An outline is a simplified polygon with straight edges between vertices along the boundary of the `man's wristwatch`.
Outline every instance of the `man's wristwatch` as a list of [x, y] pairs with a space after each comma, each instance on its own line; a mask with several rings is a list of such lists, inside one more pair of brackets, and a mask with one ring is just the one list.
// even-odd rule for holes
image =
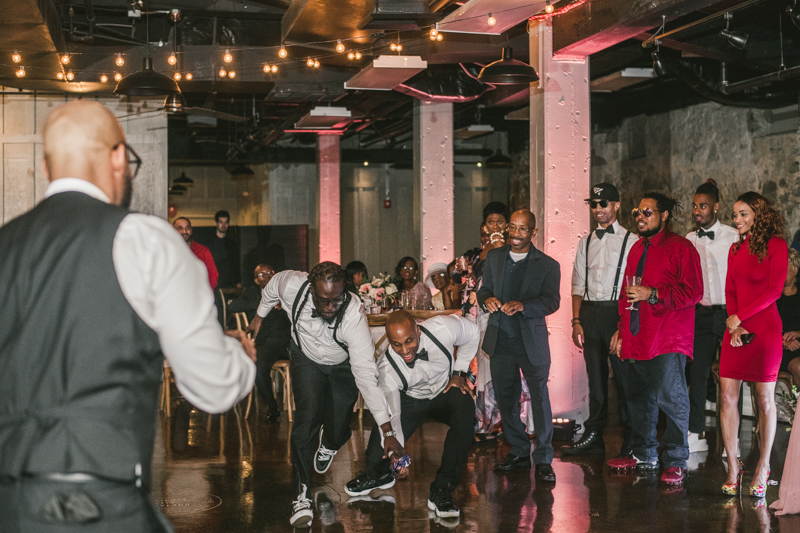
[[648, 300], [649, 304], [653, 305], [657, 304], [659, 300], [657, 294], [657, 289], [655, 288], [651, 288], [651, 293]]
[[384, 438], [392, 437], [396, 437], [397, 435], [397, 433], [395, 431], [391, 430], [383, 433]]
[[451, 378], [459, 376], [466, 379], [468, 376], [468, 372], [464, 371], [454, 371], [451, 376]]

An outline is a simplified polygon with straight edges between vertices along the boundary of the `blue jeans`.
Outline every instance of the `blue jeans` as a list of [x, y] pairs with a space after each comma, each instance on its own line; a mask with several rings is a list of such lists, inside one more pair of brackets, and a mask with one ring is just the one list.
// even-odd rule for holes
[[678, 353], [670, 353], [657, 356], [653, 360], [637, 361], [629, 364], [628, 387], [628, 409], [632, 431], [632, 447], [634, 455], [640, 460], [651, 462], [659, 460], [657, 450], [658, 444], [656, 427], [660, 408], [665, 413], [667, 422], [666, 429], [662, 437], [662, 462], [665, 467], [685, 467], [689, 454], [687, 436], [690, 407], [685, 373], [686, 355]]

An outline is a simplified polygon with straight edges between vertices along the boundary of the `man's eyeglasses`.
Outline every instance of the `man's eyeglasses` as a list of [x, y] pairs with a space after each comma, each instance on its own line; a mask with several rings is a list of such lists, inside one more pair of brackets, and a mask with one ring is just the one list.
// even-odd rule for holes
[[275, 271], [269, 271], [267, 272], [259, 272], [256, 276], [256, 278], [262, 279], [264, 278], [271, 277], [275, 275]]
[[120, 142], [112, 147], [112, 150], [116, 150], [120, 145], [124, 145], [126, 147], [128, 163], [132, 180], [136, 177], [140, 168], [142, 164], [142, 160], [136, 153], [130, 145], [124, 142]]
[[647, 218], [649, 218], [654, 212], [658, 212], [659, 210], [657, 209], [655, 210], [648, 208], [643, 209], [635, 208], [632, 210], [632, 214], [634, 218], [638, 218], [640, 214]]
[[608, 207], [609, 201], [607, 200], [601, 200], [597, 201], [593, 200], [588, 202], [587, 202], [590, 206], [591, 209], [595, 209], [599, 206], [598, 205], [602, 208], [604, 208]]
[[334, 299], [327, 299], [319, 297], [312, 292], [313, 298], [318, 305], [322, 307], [326, 307], [330, 305], [336, 308], [340, 307], [345, 301], [346, 297], [346, 292], [339, 297]]

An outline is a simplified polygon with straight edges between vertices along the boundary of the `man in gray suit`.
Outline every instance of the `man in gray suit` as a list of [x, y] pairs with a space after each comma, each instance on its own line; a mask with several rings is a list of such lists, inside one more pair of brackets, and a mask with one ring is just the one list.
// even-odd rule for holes
[[[500, 409], [506, 441], [511, 444], [512, 450], [503, 461], [495, 465], [495, 470], [502, 471], [531, 466], [531, 458], [536, 466], [536, 480], [555, 483], [555, 474], [551, 466], [553, 456], [552, 435], [552, 415], [547, 384], [550, 366], [550, 352], [545, 317], [555, 312], [559, 307], [560, 268], [558, 262], [536, 249], [531, 243], [537, 232], [535, 217], [531, 211], [526, 209], [513, 212], [508, 227], [510, 245], [489, 251], [484, 264], [483, 286], [478, 293], [478, 300], [487, 312], [491, 313], [482, 348], [491, 358], [491, 372], [496, 398]], [[520, 369], [530, 389], [532, 409], [537, 438], [537, 445], [531, 456], [530, 443], [520, 418], [519, 401], [521, 390]]]

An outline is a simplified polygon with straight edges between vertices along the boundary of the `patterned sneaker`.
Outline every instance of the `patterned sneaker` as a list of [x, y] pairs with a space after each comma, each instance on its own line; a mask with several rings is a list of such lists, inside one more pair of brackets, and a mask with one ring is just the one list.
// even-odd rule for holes
[[686, 477], [685, 469], [681, 467], [669, 467], [664, 470], [661, 476], [660, 481], [668, 485], [681, 485]]
[[395, 483], [395, 477], [389, 472], [379, 475], [373, 472], [367, 472], [362, 474], [350, 481], [345, 486], [345, 492], [352, 497], [365, 495], [369, 494], [372, 490], [381, 489], [387, 489], [393, 487]]
[[301, 484], [301, 491], [298, 496], [297, 499], [292, 502], [293, 506], [293, 514], [290, 519], [290, 524], [296, 528], [310, 528], [313, 517], [313, 512], [311, 508], [312, 504], [311, 499], [307, 497], [307, 488], [305, 484]]
[[325, 447], [322, 443], [323, 428], [320, 431], [319, 446], [315, 456], [314, 467], [316, 472], [322, 474], [326, 472], [330, 468], [333, 458], [337, 453], [337, 451], [331, 450]]

